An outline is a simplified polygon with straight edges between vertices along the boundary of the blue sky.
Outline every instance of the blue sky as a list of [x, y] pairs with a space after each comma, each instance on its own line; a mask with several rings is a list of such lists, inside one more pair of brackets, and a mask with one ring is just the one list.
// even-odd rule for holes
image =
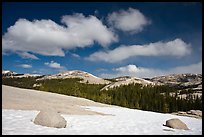
[[22, 2], [14, 3], [8, 2], [2, 4], [2, 70], [11, 70], [20, 73], [54, 74], [61, 71], [72, 70], [81, 70], [89, 72], [100, 77], [104, 77], [109, 78], [123, 75], [127, 75], [139, 77], [152, 77], [160, 75], [165, 75], [175, 73], [202, 73], [202, 7], [201, 3], [167, 2], [113, 2], [70, 2], [59, 2], [47, 3], [38, 2], [28, 3]]

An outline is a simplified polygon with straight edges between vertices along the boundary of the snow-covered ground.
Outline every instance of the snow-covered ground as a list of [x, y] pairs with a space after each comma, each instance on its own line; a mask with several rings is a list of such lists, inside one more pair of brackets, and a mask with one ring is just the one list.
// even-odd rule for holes
[[[84, 134], [88, 135], [106, 134], [104, 135], [113, 134], [117, 135], [121, 134], [146, 135], [181, 135], [179, 134], [186, 135], [202, 135], [202, 119], [190, 118], [192, 117], [177, 116], [169, 114], [156, 113], [154, 112], [138, 110], [114, 106], [110, 107], [97, 107], [89, 106], [85, 108], [87, 109], [112, 115], [69, 115], [61, 114], [66, 119], [68, 124], [66, 128], [59, 129], [55, 128], [51, 128], [38, 125], [36, 125], [31, 121], [35, 118], [39, 111], [31, 111], [7, 109], [2, 109], [2, 134], [67, 134], [65, 135], [72, 134]], [[163, 126], [167, 120], [173, 118], [178, 118], [184, 122], [191, 130], [179, 130], [173, 129]]]

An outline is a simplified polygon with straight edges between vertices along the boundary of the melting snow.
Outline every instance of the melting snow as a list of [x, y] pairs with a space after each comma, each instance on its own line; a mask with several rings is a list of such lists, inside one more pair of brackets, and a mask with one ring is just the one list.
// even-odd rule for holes
[[[13, 109], [2, 109], [2, 134], [67, 134], [65, 135], [72, 134], [88, 135], [106, 134], [104, 135], [113, 134], [117, 135], [121, 134], [128, 135], [126, 134], [139, 135], [202, 135], [202, 119], [199, 119], [181, 116], [177, 116], [169, 114], [155, 113], [156, 112], [138, 110], [136, 109], [131, 109], [120, 107], [115, 106], [111, 107], [84, 107], [87, 109], [112, 115], [69, 115], [61, 114], [66, 119], [68, 124], [66, 128], [59, 129], [55, 128], [46, 127], [38, 125], [35, 125], [32, 121], [36, 116], [40, 112], [38, 111], [12, 110]], [[191, 130], [181, 130], [173, 129], [163, 126], [167, 120], [173, 118], [178, 118], [184, 122]]]

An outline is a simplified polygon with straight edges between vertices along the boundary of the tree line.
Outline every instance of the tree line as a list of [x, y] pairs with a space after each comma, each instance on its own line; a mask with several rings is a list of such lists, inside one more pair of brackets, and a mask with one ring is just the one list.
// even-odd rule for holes
[[[172, 87], [164, 86], [143, 86], [139, 84], [135, 84], [125, 85], [107, 90], [100, 90], [106, 85], [98, 84], [88, 84], [78, 82], [82, 79], [77, 78], [61, 79], [56, 79], [44, 80], [36, 81], [37, 78], [30, 77], [26, 78], [2, 78], [2, 82], [4, 85], [8, 85], [23, 88], [33, 89], [56, 93], [73, 96], [86, 98], [95, 101], [108, 104], [143, 110], [158, 112], [168, 113], [180, 111], [187, 111], [193, 109], [202, 110], [202, 96], [200, 99], [197, 95], [194, 99], [189, 92], [186, 98], [179, 98], [176, 96], [171, 96], [170, 93], [175, 92], [177, 96], [178, 92], [179, 94], [178, 90]], [[39, 86], [33, 87], [34, 84], [39, 84]]]

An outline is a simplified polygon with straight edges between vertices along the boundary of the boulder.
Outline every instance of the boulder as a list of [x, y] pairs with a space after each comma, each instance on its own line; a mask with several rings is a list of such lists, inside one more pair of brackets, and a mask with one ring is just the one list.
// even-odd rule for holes
[[185, 115], [186, 115], [186, 112], [180, 111], [179, 110], [178, 114]]
[[164, 125], [171, 128], [178, 129], [189, 130], [189, 129], [186, 124], [177, 118], [173, 118], [175, 119], [171, 119], [166, 121], [166, 125]]
[[202, 111], [198, 110], [191, 110], [186, 113], [190, 114], [202, 117]]
[[41, 110], [35, 118], [34, 121], [35, 124], [49, 127], [60, 128], [65, 128], [67, 123], [67, 121], [58, 113], [52, 110], [42, 110], [42, 112]]

